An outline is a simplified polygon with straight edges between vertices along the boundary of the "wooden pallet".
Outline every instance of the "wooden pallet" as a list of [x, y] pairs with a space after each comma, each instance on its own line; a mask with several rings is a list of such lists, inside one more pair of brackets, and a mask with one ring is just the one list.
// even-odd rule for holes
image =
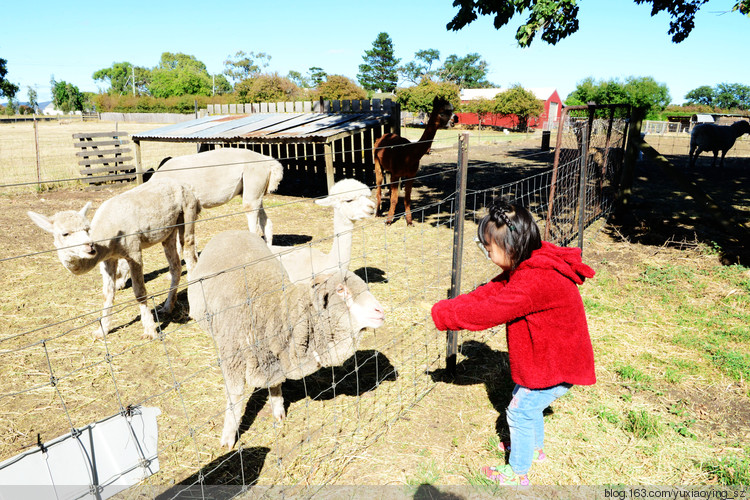
[[78, 162], [83, 182], [87, 184], [90, 189], [100, 189], [109, 183], [132, 182], [136, 180], [135, 167], [132, 163], [134, 157], [130, 156], [131, 148], [124, 146], [130, 143], [127, 132], [108, 132], [82, 133], [73, 134], [74, 146], [81, 150], [76, 152], [76, 156], [80, 158]]

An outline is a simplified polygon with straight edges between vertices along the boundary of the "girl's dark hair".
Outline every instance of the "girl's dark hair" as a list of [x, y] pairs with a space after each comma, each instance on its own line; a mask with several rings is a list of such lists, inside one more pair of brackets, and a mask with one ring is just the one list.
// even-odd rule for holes
[[511, 262], [511, 270], [516, 269], [520, 263], [529, 258], [532, 252], [541, 247], [541, 237], [538, 227], [531, 214], [525, 207], [513, 204], [503, 199], [496, 199], [488, 206], [489, 212], [479, 223], [477, 233], [479, 241], [484, 245], [488, 245], [490, 240], [494, 240], [497, 245], [506, 252]]

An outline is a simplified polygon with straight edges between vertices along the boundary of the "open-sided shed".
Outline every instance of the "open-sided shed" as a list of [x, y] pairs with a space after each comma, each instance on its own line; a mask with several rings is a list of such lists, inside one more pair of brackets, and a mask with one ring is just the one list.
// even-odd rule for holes
[[133, 135], [131, 138], [135, 146], [136, 168], [140, 180], [145, 169], [141, 162], [142, 143], [150, 141], [196, 143], [199, 151], [222, 147], [244, 147], [278, 159], [286, 168], [286, 175], [320, 175], [324, 172], [328, 189], [334, 184], [336, 175], [370, 180], [373, 171], [372, 146], [377, 138], [388, 132], [400, 132], [400, 110], [397, 102], [370, 100], [279, 103], [265, 103], [211, 106], [206, 110], [207, 116]]

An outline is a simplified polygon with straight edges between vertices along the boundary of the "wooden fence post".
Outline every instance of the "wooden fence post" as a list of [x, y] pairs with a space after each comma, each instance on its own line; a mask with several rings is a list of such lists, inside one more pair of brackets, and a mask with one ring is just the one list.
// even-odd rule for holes
[[620, 178], [619, 188], [617, 192], [615, 202], [616, 206], [615, 210], [616, 216], [621, 216], [625, 210], [629, 209], [629, 199], [632, 192], [632, 187], [634, 178], [635, 164], [640, 150], [639, 146], [642, 123], [646, 113], [646, 108], [639, 107], [632, 109], [626, 140], [626, 146], [624, 157], [623, 169]]
[[[449, 298], [456, 298], [460, 293], [462, 269], [462, 264], [466, 194], [466, 182], [468, 162], [469, 133], [465, 132], [459, 135], [458, 150], [458, 165], [456, 177], [456, 187], [453, 248], [453, 258], [451, 276], [451, 287], [449, 293]], [[449, 374], [455, 377], [457, 354], [457, 332], [448, 329], [446, 333], [446, 367]]]

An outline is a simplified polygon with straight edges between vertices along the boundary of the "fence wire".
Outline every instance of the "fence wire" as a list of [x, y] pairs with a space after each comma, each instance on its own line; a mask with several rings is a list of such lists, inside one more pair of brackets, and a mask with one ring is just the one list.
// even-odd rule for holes
[[[159, 472], [143, 481], [145, 495], [159, 498], [233, 496], [257, 486], [273, 486], [259, 496], [293, 494], [300, 485], [334, 484], [341, 472], [436, 386], [434, 374], [445, 366], [445, 341], [432, 327], [428, 312], [419, 305], [445, 298], [450, 286], [455, 203], [466, 203], [462, 291], [468, 291], [492, 278], [497, 271], [472, 244], [477, 223], [489, 201], [500, 195], [529, 207], [544, 230], [549, 225], [556, 242], [567, 243], [576, 234], [576, 214], [585, 213], [587, 221], [607, 214], [611, 207], [611, 193], [621, 165], [622, 126], [610, 126], [610, 142], [603, 145], [592, 131], [584, 178], [585, 196], [580, 198], [582, 154], [574, 124], [565, 127], [562, 151], [572, 150], [554, 169], [544, 159], [527, 175], [517, 178], [516, 158], [503, 163], [472, 163], [469, 169], [469, 189], [464, 199], [455, 192], [456, 161], [423, 169], [415, 184], [425, 188], [412, 207], [416, 226], [408, 228], [403, 222], [385, 226], [380, 218], [357, 222], [352, 230], [352, 258], [349, 268], [367, 282], [370, 290], [385, 308], [387, 322], [379, 329], [365, 331], [354, 355], [340, 366], [320, 369], [304, 378], [283, 383], [287, 419], [280, 425], [268, 409], [269, 389], [247, 390], [241, 404], [246, 407], [237, 444], [231, 451], [219, 447], [226, 405], [220, 355], [215, 340], [188, 316], [187, 298], [183, 290], [171, 315], [157, 315], [158, 333], [156, 339], [139, 340], [138, 306], [127, 289], [117, 293], [111, 332], [101, 341], [90, 340], [104, 311], [97, 304], [98, 277], [95, 272], [72, 280], [48, 252], [36, 253], [19, 248], [16, 257], [0, 261], [10, 277], [5, 288], [17, 295], [4, 306], [0, 343], [0, 402], [5, 411], [0, 416], [0, 461], [36, 446], [37, 434], [45, 441], [139, 405], [159, 407]], [[265, 207], [280, 238], [309, 233], [311, 210], [322, 210], [330, 222], [330, 212], [303, 199]], [[246, 229], [245, 215], [236, 203], [204, 212], [195, 229], [200, 248], [224, 229]], [[148, 274], [149, 306], [155, 308], [170, 290], [159, 276], [165, 272], [158, 248], [144, 254]], [[463, 360], [472, 346], [502, 333], [502, 327], [460, 337]], [[279, 296], [276, 314], [283, 318], [289, 283], [264, 291]], [[260, 298], [252, 294], [235, 297], [224, 306], [228, 312]], [[333, 237], [325, 236], [300, 244], [328, 251]], [[34, 293], [35, 287], [47, 288], [49, 293]], [[33, 286], [24, 280], [34, 275]]]

